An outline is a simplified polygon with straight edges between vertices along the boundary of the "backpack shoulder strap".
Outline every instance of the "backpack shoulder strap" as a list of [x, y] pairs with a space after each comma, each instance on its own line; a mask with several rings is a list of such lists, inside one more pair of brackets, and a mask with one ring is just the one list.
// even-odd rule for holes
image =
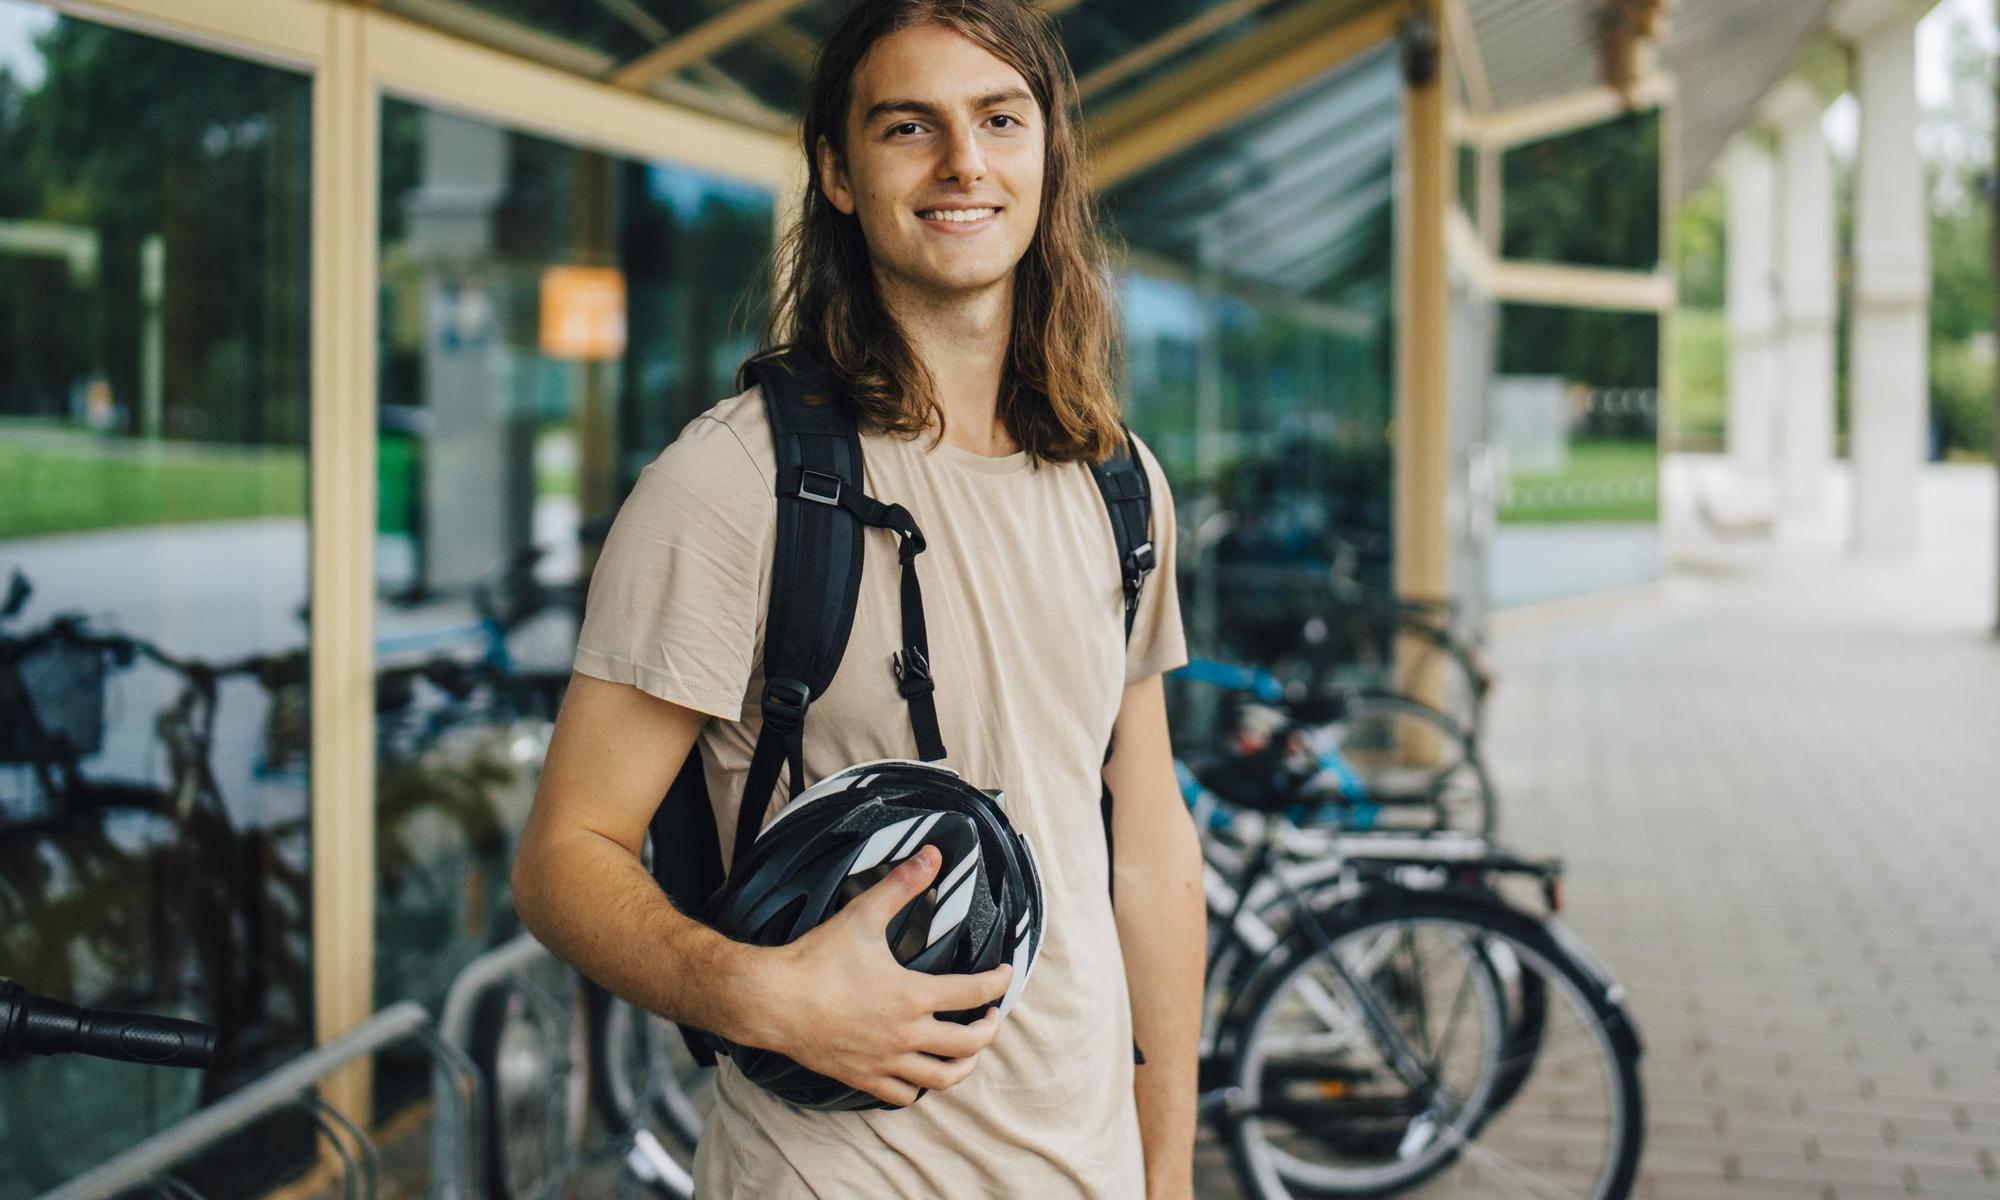
[[1126, 638], [1130, 638], [1144, 580], [1157, 566], [1157, 555], [1150, 539], [1151, 513], [1150, 483], [1129, 427], [1125, 430], [1125, 444], [1116, 455], [1100, 464], [1092, 464], [1091, 471], [1104, 500], [1114, 534], [1124, 591]]
[[[776, 532], [764, 650], [763, 722], [741, 800], [735, 846], [739, 854], [760, 829], [782, 769], [790, 763], [794, 793], [800, 784], [803, 719], [815, 698], [831, 683], [847, 645], [856, 609], [865, 548], [863, 524], [839, 506], [842, 498], [862, 495], [863, 460], [857, 424], [825, 373], [806, 356], [776, 352], [744, 362], [737, 376], [738, 391], [759, 386], [772, 432], [776, 462]], [[691, 753], [652, 823], [655, 877], [682, 913], [701, 914], [725, 880], [719, 839], [699, 753]], [[715, 1048], [700, 1030], [680, 1029], [694, 1060], [707, 1067], [715, 1062]]]
[[739, 814], [738, 850], [759, 831], [782, 765], [790, 764], [794, 793], [801, 789], [802, 723], [811, 704], [830, 685], [840, 665], [852, 629], [864, 561], [864, 526], [842, 508], [842, 499], [862, 494], [863, 458], [856, 418], [822, 367], [803, 354], [787, 352], [756, 357], [743, 364], [738, 384], [760, 386], [770, 423], [776, 458], [776, 534], [764, 647], [763, 725], [746, 781]]
[[[1150, 540], [1151, 516], [1150, 483], [1129, 427], [1125, 429], [1125, 445], [1111, 458], [1090, 468], [1105, 504], [1114, 535], [1124, 597], [1125, 637], [1129, 643], [1144, 582], [1157, 565], [1157, 555]], [[1107, 783], [1101, 789], [1101, 813], [1105, 835], [1107, 860], [1113, 859], [1113, 795]], [[1135, 1065], [1146, 1061], [1135, 1040], [1133, 1048]], [[1108, 742], [1104, 759], [1108, 763], [1113, 753], [1113, 746]], [[1107, 878], [1115, 874], [1115, 863], [1107, 862]]]

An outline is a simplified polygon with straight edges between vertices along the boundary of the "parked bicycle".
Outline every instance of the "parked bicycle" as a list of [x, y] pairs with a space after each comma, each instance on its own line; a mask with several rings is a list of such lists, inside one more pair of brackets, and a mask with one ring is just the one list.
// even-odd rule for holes
[[[1285, 710], [1284, 740], [1305, 762], [1274, 774], [1264, 753], [1218, 755], [1201, 774], [1180, 763], [1183, 791], [1204, 832], [1205, 880], [1213, 921], [1202, 1029], [1203, 1110], [1226, 1141], [1246, 1192], [1263, 1198], [1389, 1195], [1622, 1198], [1630, 1193], [1644, 1135], [1638, 1037], [1619, 984], [1559, 922], [1561, 865], [1512, 856], [1480, 834], [1440, 829], [1407, 833], [1361, 830], [1353, 818], [1359, 786], [1333, 711]], [[1233, 678], [1211, 671], [1206, 681], [1243, 686], [1261, 703], [1280, 706], [1282, 688], [1267, 675], [1249, 670]]]

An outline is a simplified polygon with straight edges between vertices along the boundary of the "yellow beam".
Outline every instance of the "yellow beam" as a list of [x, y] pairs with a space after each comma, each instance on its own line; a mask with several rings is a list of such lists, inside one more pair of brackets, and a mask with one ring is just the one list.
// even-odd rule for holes
[[479, 119], [539, 133], [576, 144], [651, 161], [670, 161], [768, 187], [783, 178], [797, 152], [790, 137], [618, 88], [456, 38], [386, 14], [370, 12], [364, 24], [370, 78], [383, 89], [409, 99], [477, 115]]
[[44, 0], [51, 7], [92, 21], [213, 48], [235, 56], [248, 56], [284, 66], [310, 66], [322, 60], [326, 51], [326, 23], [323, 3], [312, 0]]
[[1500, 260], [1488, 264], [1487, 276], [1494, 297], [1504, 302], [1599, 310], [1660, 313], [1672, 307], [1676, 290], [1672, 276], [1658, 272], [1630, 271], [1552, 263]]
[[[1448, 416], [1448, 215], [1454, 207], [1456, 152], [1446, 133], [1447, 85], [1441, 71], [1423, 88], [1405, 88], [1403, 109], [1404, 193], [1397, 207], [1397, 323], [1393, 500], [1395, 588], [1400, 596], [1443, 597], [1450, 590], [1448, 506], [1451, 473]], [[1451, 27], [1437, 22], [1440, 62], [1449, 61]], [[1420, 693], [1436, 681], [1414, 680]]]
[[1230, 24], [1267, 6], [1276, 0], [1226, 0], [1220, 4], [1115, 58], [1079, 80], [1080, 93], [1086, 98], [1198, 42]]
[[1475, 112], [1485, 112], [1491, 108], [1491, 92], [1483, 61], [1464, 0], [1443, 0], [1441, 15], [1450, 32], [1450, 43], [1453, 48], [1452, 60], [1456, 63], [1465, 87], [1467, 104]]
[[1676, 89], [1672, 77], [1656, 71], [1635, 82], [1629, 99], [1608, 86], [1595, 86], [1540, 102], [1511, 109], [1466, 115], [1466, 139], [1477, 145], [1501, 149], [1532, 142], [1609, 121], [1628, 112], [1656, 107], [1674, 97]]
[[[1404, 3], [1380, 3], [1355, 15], [1352, 0], [1317, 0], [1285, 14], [1257, 32], [1229, 44], [1110, 107], [1091, 121], [1094, 185], [1103, 190], [1142, 171], [1312, 79], [1393, 37]], [[1329, 26], [1334, 14], [1349, 18]]]
[[686, 66], [704, 59], [774, 24], [790, 12], [803, 6], [808, 0], [743, 0], [725, 9], [676, 38], [656, 47], [612, 73], [611, 82], [622, 87], [640, 90]]
[[[363, 1023], [372, 1011], [376, 879], [373, 596], [377, 405], [378, 97], [368, 75], [366, 26], [380, 14], [345, 5], [324, 5], [317, 14], [326, 39], [326, 65], [314, 76], [311, 215], [310, 738], [312, 935], [315, 1033], [321, 1044]], [[364, 1062], [323, 1085], [322, 1095], [365, 1128], [369, 1125], [369, 1072]]]

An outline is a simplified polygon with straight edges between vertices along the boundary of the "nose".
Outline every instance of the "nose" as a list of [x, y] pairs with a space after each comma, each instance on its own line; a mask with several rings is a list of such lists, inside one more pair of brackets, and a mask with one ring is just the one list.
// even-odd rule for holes
[[975, 126], [954, 123], [939, 165], [939, 179], [954, 181], [962, 185], [983, 179], [986, 169]]

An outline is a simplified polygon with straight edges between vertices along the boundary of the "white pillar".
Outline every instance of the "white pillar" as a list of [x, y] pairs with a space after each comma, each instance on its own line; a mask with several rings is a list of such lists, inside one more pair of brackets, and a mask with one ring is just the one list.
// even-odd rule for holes
[[1778, 418], [1776, 454], [1781, 517], [1793, 524], [1819, 516], [1834, 443], [1836, 286], [1833, 182], [1830, 155], [1820, 126], [1825, 104], [1811, 87], [1795, 79], [1780, 85], [1767, 110], [1779, 133], [1778, 230], [1779, 368], [1784, 382]]
[[1768, 477], [1773, 466], [1775, 420], [1781, 403], [1781, 377], [1775, 368], [1777, 321], [1774, 245], [1777, 227], [1776, 174], [1770, 151], [1751, 133], [1732, 142], [1721, 163], [1727, 198], [1726, 227], [1726, 311], [1730, 346], [1726, 437], [1729, 455], [1743, 475]]
[[1855, 173], [1853, 317], [1851, 352], [1851, 456], [1854, 473], [1854, 546], [1862, 552], [1893, 554], [1908, 551], [1915, 543], [1918, 470], [1925, 451], [1928, 404], [1927, 309], [1930, 280], [1923, 167], [1916, 147], [1915, 29], [1922, 10], [1900, 4], [1887, 18], [1858, 33], [1854, 42], [1855, 85], [1861, 115], [1859, 156]]

